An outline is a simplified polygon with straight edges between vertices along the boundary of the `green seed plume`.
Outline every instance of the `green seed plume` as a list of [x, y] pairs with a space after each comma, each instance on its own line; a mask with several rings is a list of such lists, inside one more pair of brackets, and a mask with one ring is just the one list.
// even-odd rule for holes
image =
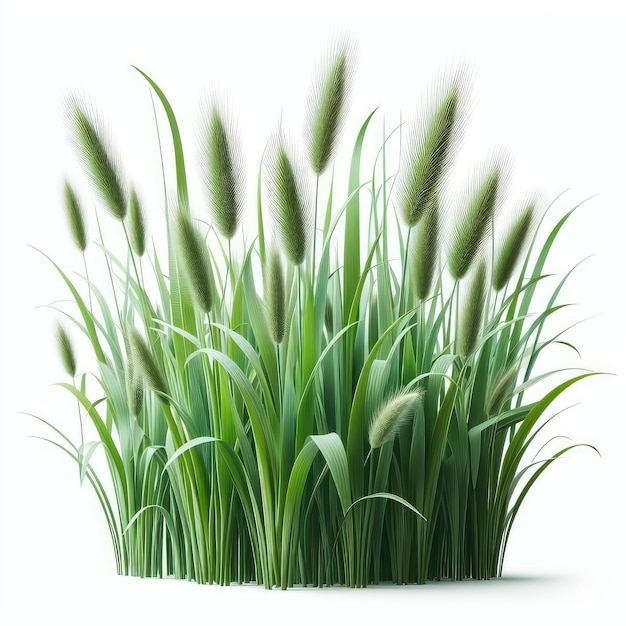
[[179, 260], [196, 306], [206, 313], [210, 312], [213, 305], [214, 295], [213, 278], [211, 270], [211, 263], [209, 253], [204, 239], [185, 212], [179, 210], [176, 217], [176, 234], [177, 256]]
[[128, 332], [128, 339], [133, 366], [143, 377], [148, 385], [158, 394], [162, 397], [168, 395], [168, 388], [162, 372], [147, 342], [134, 326]]
[[78, 249], [82, 252], [86, 250], [88, 243], [87, 233], [83, 210], [79, 202], [75, 192], [68, 181], [65, 181], [63, 190], [66, 212], [72, 237]]
[[57, 326], [57, 342], [61, 360], [63, 366], [68, 375], [74, 378], [77, 370], [75, 354], [72, 342], [65, 328], [59, 323]]
[[144, 213], [135, 189], [131, 189], [129, 200], [129, 211], [128, 215], [129, 227], [129, 238], [131, 247], [134, 254], [140, 257], [144, 255], [146, 248], [146, 226]]
[[369, 441], [371, 448], [378, 448], [393, 439], [404, 424], [414, 417], [418, 404], [422, 398], [422, 393], [418, 392], [410, 392], [393, 397], [384, 404], [379, 410], [371, 422], [369, 430]]
[[325, 171], [333, 157], [347, 109], [347, 102], [352, 85], [353, 71], [353, 53], [351, 45], [345, 39], [336, 43], [331, 49], [321, 71], [312, 86], [308, 101], [308, 122], [306, 132], [309, 161], [315, 174], [320, 175]]
[[310, 208], [301, 170], [294, 162], [280, 133], [272, 144], [269, 160], [269, 178], [268, 185], [271, 196], [271, 207], [283, 249], [285, 255], [293, 265], [298, 266], [305, 260], [309, 239], [309, 233], [311, 222]]
[[273, 340], [277, 345], [283, 341], [286, 325], [285, 280], [283, 267], [279, 253], [276, 249], [271, 249], [266, 259], [266, 264], [264, 274], [265, 299], [267, 312], [268, 322]]
[[486, 174], [470, 189], [466, 209], [457, 221], [448, 255], [448, 265], [451, 275], [457, 280], [465, 276], [479, 252], [491, 227], [492, 221], [496, 211], [503, 179], [503, 164], [502, 159], [498, 159], [488, 169]]
[[459, 335], [459, 350], [462, 356], [466, 358], [472, 353], [476, 346], [481, 331], [486, 292], [486, 264], [483, 259], [478, 265], [474, 271], [474, 273], [465, 302], [463, 311], [460, 322]]
[[498, 377], [487, 402], [487, 416], [495, 416], [500, 410], [507, 399], [509, 399], [515, 385], [519, 371], [519, 367], [510, 367], [502, 372]]
[[235, 126], [230, 115], [226, 114], [222, 108], [215, 103], [210, 103], [203, 114], [202, 149], [202, 164], [204, 177], [207, 187], [213, 222], [220, 234], [227, 239], [231, 240], [236, 231], [242, 215], [242, 207], [243, 161]]
[[144, 383], [142, 378], [138, 373], [135, 368], [133, 355], [131, 349], [128, 331], [123, 336], [127, 357], [126, 380], [126, 387], [127, 399], [129, 410], [132, 416], [136, 417], [140, 414], [143, 406], [144, 394]]
[[74, 144], [79, 158], [94, 186], [108, 211], [119, 220], [123, 220], [127, 210], [126, 194], [120, 173], [118, 160], [109, 146], [108, 134], [102, 121], [95, 111], [91, 109], [71, 95], [66, 104], [66, 114], [71, 128]]
[[436, 198], [425, 212], [424, 217], [417, 225], [411, 239], [410, 260], [410, 274], [412, 287], [418, 299], [423, 300], [429, 296], [438, 261], [440, 229], [439, 207]]
[[448, 174], [455, 148], [462, 130], [463, 122], [462, 110], [467, 82], [464, 72], [459, 71], [450, 79], [444, 80], [443, 86], [437, 89], [437, 95], [427, 107], [427, 113], [423, 124], [416, 124], [409, 140], [407, 156], [399, 184], [399, 205], [401, 214], [408, 227], [414, 227], [420, 220], [440, 189]]
[[494, 265], [492, 286], [497, 291], [503, 289], [510, 279], [523, 251], [524, 247], [533, 224], [535, 207], [533, 202], [526, 204], [524, 209], [520, 212], [510, 228], [502, 244], [496, 257]]

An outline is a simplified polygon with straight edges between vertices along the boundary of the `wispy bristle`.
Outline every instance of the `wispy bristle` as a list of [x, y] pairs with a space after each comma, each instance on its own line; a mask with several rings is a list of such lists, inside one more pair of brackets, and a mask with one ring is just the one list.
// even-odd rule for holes
[[503, 289], [510, 279], [517, 264], [521, 256], [533, 224], [535, 208], [534, 202], [529, 202], [525, 206], [519, 213], [510, 228], [498, 252], [494, 263], [493, 280], [493, 288], [497, 291]]
[[119, 168], [118, 160], [110, 147], [107, 133], [103, 122], [93, 108], [80, 101], [74, 96], [69, 96], [66, 102], [66, 116], [71, 128], [73, 141], [79, 158], [106, 208], [115, 217], [123, 221], [127, 209], [126, 194]]
[[147, 342], [135, 327], [129, 329], [128, 334], [128, 340], [133, 364], [132, 367], [142, 375], [149, 387], [162, 396], [168, 394], [168, 388], [165, 379], [157, 362]]
[[145, 253], [146, 245], [146, 227], [144, 213], [134, 187], [130, 192], [129, 203], [129, 212], [128, 216], [129, 222], [129, 237], [132, 250], [137, 256], [141, 257]]
[[378, 411], [375, 417], [371, 422], [369, 430], [369, 441], [371, 448], [375, 449], [380, 447], [394, 438], [404, 424], [414, 417], [419, 403], [422, 398], [422, 393], [418, 392], [411, 392], [395, 396], [386, 402]]
[[422, 219], [415, 228], [416, 232], [412, 235], [410, 255], [411, 259], [410, 268], [411, 283], [418, 299], [423, 300], [429, 296], [439, 256], [439, 236], [440, 226], [439, 207], [437, 199], [435, 198]]
[[319, 175], [325, 171], [333, 157], [347, 109], [347, 102], [352, 85], [354, 70], [354, 53], [352, 44], [346, 39], [340, 39], [331, 46], [323, 65], [312, 85], [308, 101], [307, 122], [306, 134], [310, 164], [315, 174]]
[[210, 203], [212, 219], [219, 233], [227, 239], [232, 239], [237, 229], [242, 213], [242, 192], [244, 172], [243, 159], [235, 124], [232, 117], [222, 104], [218, 104], [218, 97], [214, 96], [205, 104], [202, 116], [201, 161]]
[[301, 167], [294, 160], [293, 154], [280, 130], [272, 142], [269, 150], [268, 167], [268, 185], [271, 196], [270, 204], [279, 233], [281, 242], [285, 256], [296, 266], [301, 264], [305, 259], [310, 238], [309, 233], [311, 225], [311, 212], [309, 204], [307, 189]]
[[75, 192], [68, 181], [64, 181], [64, 202], [69, 226], [74, 242], [80, 251], [84, 252], [87, 247], [88, 243], [87, 233], [83, 210], [79, 202]]
[[471, 355], [477, 344], [481, 331], [486, 291], [486, 264], [483, 259], [475, 269], [465, 301], [460, 323], [458, 335], [459, 347], [459, 351], [462, 356], [466, 358]]
[[494, 216], [498, 209], [502, 194], [502, 189], [507, 173], [507, 160], [498, 154], [486, 169], [486, 173], [475, 178], [472, 182], [466, 198], [464, 211], [457, 219], [450, 248], [448, 254], [448, 267], [453, 278], [460, 279], [466, 274], [480, 250], [491, 228]]
[[275, 248], [271, 249], [266, 259], [266, 265], [264, 269], [264, 278], [265, 298], [268, 321], [272, 337], [276, 344], [280, 344], [283, 340], [285, 334], [286, 320], [285, 280], [282, 262], [278, 252]]
[[57, 326], [57, 343], [62, 364], [66, 372], [73, 378], [76, 374], [77, 368], [73, 345], [68, 333], [60, 322]]
[[206, 313], [211, 311], [213, 303], [213, 279], [210, 264], [210, 256], [204, 239], [192, 222], [187, 213], [179, 210], [176, 216], [176, 233], [177, 257], [180, 261], [184, 275], [190, 288], [193, 299], [197, 306]]
[[444, 77], [437, 89], [435, 95], [426, 106], [426, 112], [422, 119], [414, 124], [408, 143], [407, 152], [398, 188], [400, 213], [408, 227], [414, 227], [422, 217], [444, 182], [449, 172], [452, 159], [462, 131], [468, 79], [465, 71], [459, 69], [449, 77]]

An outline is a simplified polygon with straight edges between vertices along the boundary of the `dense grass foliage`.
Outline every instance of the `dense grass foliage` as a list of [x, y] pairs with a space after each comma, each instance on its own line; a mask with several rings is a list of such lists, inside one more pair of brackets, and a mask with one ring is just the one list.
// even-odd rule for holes
[[[467, 112], [467, 79], [460, 71], [441, 82], [411, 128], [398, 172], [389, 153], [398, 128], [387, 134], [374, 163], [362, 163], [362, 148], [382, 114], [369, 115], [355, 139], [347, 182], [334, 179], [333, 163], [351, 88], [353, 52], [349, 45], [335, 45], [310, 93], [306, 138], [298, 143], [282, 128], [275, 130], [258, 170], [257, 235], [241, 222], [247, 180], [239, 140], [230, 110], [207, 102], [201, 134], [202, 169], [210, 207], [190, 207], [183, 148], [175, 114], [161, 89], [142, 72], [168, 116], [169, 133], [160, 133], [164, 150], [174, 149], [176, 194], [165, 194], [163, 207], [145, 206], [126, 176], [101, 118], [76, 98], [66, 106], [77, 155], [94, 190], [101, 220], [111, 219], [128, 247], [122, 259], [87, 234], [95, 231], [71, 182], [64, 182], [63, 199], [84, 277], [77, 278], [52, 263], [74, 300], [56, 334], [68, 380], [60, 384], [78, 401], [82, 439], [77, 443], [52, 424], [56, 445], [78, 463], [81, 478], [93, 486], [108, 524], [119, 574], [178, 577], [205, 583], [249, 582], [284, 588], [299, 584], [362, 586], [381, 582], [422, 583], [434, 579], [485, 579], [500, 575], [511, 527], [531, 486], [550, 464], [574, 445], [535, 460], [529, 455], [557, 397], [590, 373], [577, 373], [527, 401], [527, 394], [547, 373], [535, 372], [541, 352], [562, 341], [561, 335], [544, 337], [545, 322], [563, 307], [556, 302], [569, 273], [551, 290], [542, 289], [549, 252], [573, 209], [549, 229], [546, 209], [533, 200], [521, 203], [502, 242], [496, 242], [493, 229], [508, 205], [501, 184], [510, 172], [500, 157], [482, 164], [451, 212], [447, 184]], [[167, 255], [158, 256], [148, 228], [161, 214], [167, 225]], [[106, 265], [109, 284], [99, 286], [89, 279], [89, 264]], [[76, 345], [90, 345], [94, 361], [88, 372], [73, 351]], [[237, 231], [248, 232], [244, 249], [230, 248]]]

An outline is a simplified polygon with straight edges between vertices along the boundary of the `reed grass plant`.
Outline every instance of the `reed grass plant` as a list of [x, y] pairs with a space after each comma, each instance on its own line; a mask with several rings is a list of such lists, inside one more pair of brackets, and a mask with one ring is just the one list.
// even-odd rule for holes
[[[160, 133], [162, 151], [174, 151], [176, 193], [164, 196], [162, 207], [144, 206], [126, 174], [102, 117], [84, 100], [68, 98], [65, 110], [76, 154], [93, 189], [100, 220], [112, 219], [128, 249], [117, 257], [95, 234], [71, 181], [64, 182], [62, 198], [81, 269], [75, 275], [50, 262], [72, 298], [56, 334], [67, 379], [59, 384], [77, 400], [82, 440], [74, 441], [58, 426], [46, 420], [55, 444], [78, 464], [80, 477], [94, 488], [107, 523], [119, 574], [149, 577], [171, 576], [206, 583], [253, 582], [268, 587], [423, 583], [439, 579], [486, 579], [500, 575], [511, 529], [530, 489], [544, 471], [575, 444], [534, 459], [529, 456], [557, 398], [592, 372], [551, 372], [560, 380], [546, 392], [532, 394], [547, 374], [535, 372], [541, 353], [564, 339], [546, 334], [543, 326], [563, 307], [557, 300], [569, 273], [550, 290], [543, 289], [550, 252], [574, 208], [549, 225], [553, 213], [533, 199], [522, 205], [501, 243], [496, 241], [493, 226], [509, 208], [503, 185], [511, 166], [499, 155], [481, 164], [455, 206], [446, 190], [467, 116], [469, 79], [462, 70], [441, 79], [417, 118], [409, 121], [399, 169], [389, 146], [402, 128], [386, 132], [375, 162], [362, 162], [362, 147], [382, 118], [377, 110], [367, 117], [353, 142], [348, 181], [336, 180], [333, 165], [347, 110], [354, 72], [354, 48], [342, 40], [331, 47], [311, 88], [305, 137], [298, 142], [281, 126], [273, 131], [256, 177], [245, 170], [241, 141], [231, 111], [215, 99], [206, 101], [198, 142], [209, 208], [190, 206], [185, 155], [175, 113], [160, 87], [139, 69], [168, 118], [169, 129]], [[245, 189], [257, 181], [256, 229], [243, 222]], [[167, 255], [160, 255], [147, 233], [152, 220], [166, 221]], [[88, 278], [90, 265], [107, 265], [110, 285], [97, 285]], [[93, 361], [82, 363], [73, 346], [90, 347]], [[245, 247], [230, 246], [238, 229], [246, 232]]]

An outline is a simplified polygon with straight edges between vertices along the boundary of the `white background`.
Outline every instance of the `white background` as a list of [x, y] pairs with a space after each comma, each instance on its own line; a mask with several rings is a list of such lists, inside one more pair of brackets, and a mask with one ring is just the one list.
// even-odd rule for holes
[[[1, 4], [2, 86], [0, 93], [1, 298], [0, 535], [0, 615], [4, 624], [150, 624], [258, 620], [277, 623], [331, 623], [359, 618], [362, 622], [434, 620], [443, 625], [462, 618], [466, 624], [544, 624], [550, 621], [624, 623], [624, 573], [625, 421], [622, 377], [624, 373], [624, 178], [625, 174], [624, 13], [617, 3], [587, 2], [463, 3], [315, 2], [286, 5], [197, 2], [5, 2]], [[149, 215], [157, 215], [160, 183], [149, 91], [130, 63], [150, 73], [167, 93], [180, 119], [185, 145], [193, 148], [193, 125], [200, 95], [215, 84], [226, 89], [238, 115], [252, 181], [264, 143], [280, 117], [300, 136], [303, 105], [317, 58], [331, 34], [348, 31], [358, 44], [358, 70], [351, 114], [339, 158], [346, 160], [357, 126], [377, 104], [390, 121], [411, 115], [431, 80], [446, 63], [465, 61], [475, 73], [474, 109], [461, 160], [460, 177], [492, 147], [505, 146], [514, 158], [513, 198], [536, 188], [548, 199], [569, 188], [556, 213], [593, 194], [598, 194], [571, 220], [548, 271], [562, 271], [584, 257], [596, 253], [575, 275], [562, 301], [581, 303], [565, 322], [599, 315], [567, 335], [582, 351], [582, 364], [566, 354], [567, 363], [618, 374], [585, 382], [570, 394], [567, 403], [582, 403], [559, 422], [557, 432], [597, 445], [603, 458], [581, 449], [552, 467], [533, 490], [512, 534], [503, 580], [381, 589], [269, 592], [255, 588], [201, 587], [185, 582], [117, 578], [103, 516], [89, 488], [79, 488], [76, 468], [57, 451], [27, 436], [44, 432], [20, 411], [37, 413], [74, 432], [74, 411], [63, 392], [49, 385], [63, 377], [53, 342], [54, 311], [39, 307], [67, 296], [45, 260], [26, 245], [42, 247], [66, 268], [80, 269], [66, 232], [58, 188], [62, 175], [78, 176], [62, 125], [60, 101], [70, 88], [91, 96], [111, 122], [116, 145], [146, 201]], [[197, 179], [189, 149], [190, 173]]]

